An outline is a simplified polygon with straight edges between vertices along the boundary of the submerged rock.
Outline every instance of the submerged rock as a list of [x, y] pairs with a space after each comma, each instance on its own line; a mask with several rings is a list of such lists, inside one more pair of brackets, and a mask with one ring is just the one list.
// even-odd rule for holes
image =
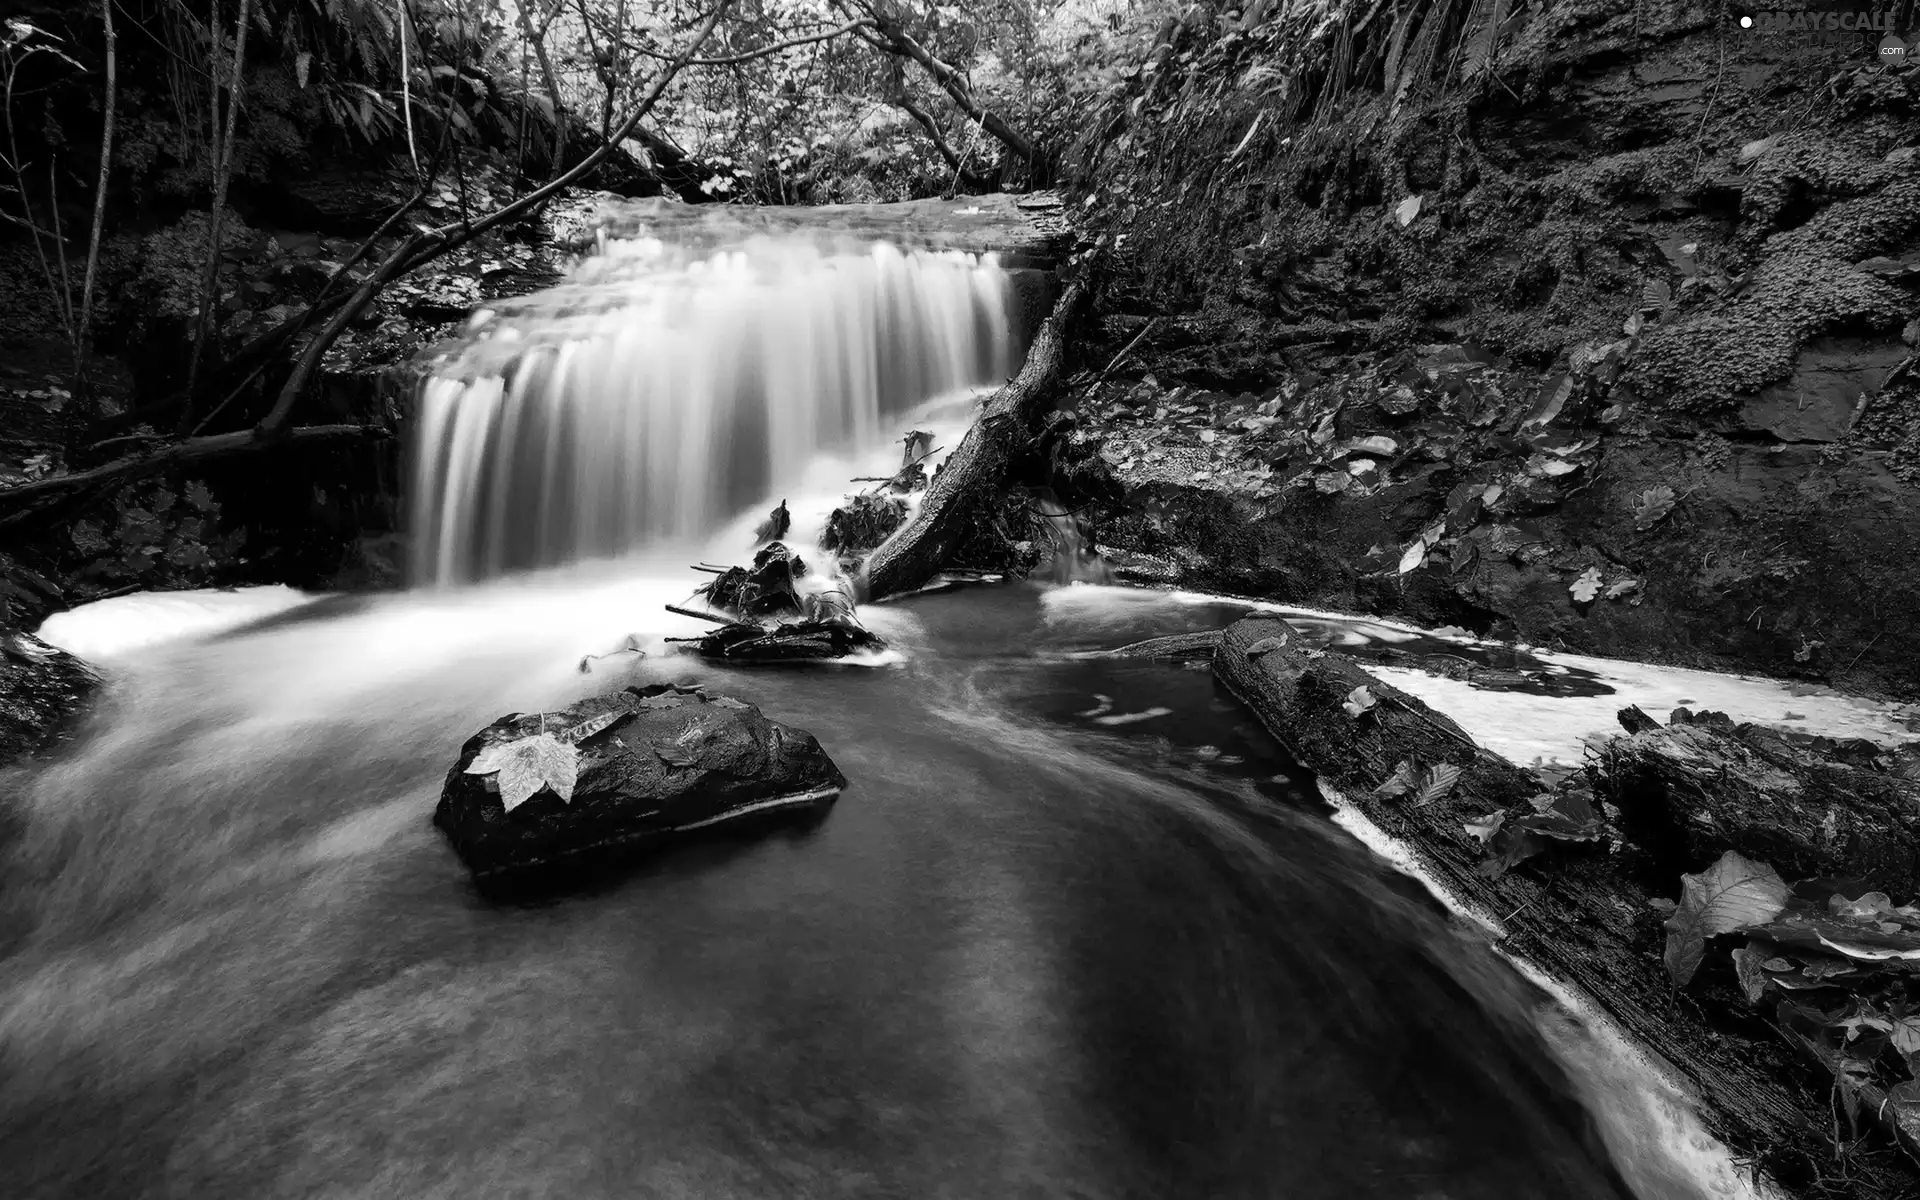
[[810, 733], [766, 719], [752, 704], [664, 683], [585, 700], [555, 713], [506, 715], [467, 740], [446, 779], [434, 819], [483, 889], [510, 884], [558, 888], [583, 884], [597, 871], [620, 865], [652, 844], [675, 835], [749, 819], [818, 813], [846, 786], [846, 780]]

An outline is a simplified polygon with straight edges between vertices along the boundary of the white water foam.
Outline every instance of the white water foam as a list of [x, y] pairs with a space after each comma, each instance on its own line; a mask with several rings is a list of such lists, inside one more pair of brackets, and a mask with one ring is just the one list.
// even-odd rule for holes
[[219, 633], [312, 602], [318, 596], [281, 585], [255, 587], [136, 593], [92, 602], [48, 617], [37, 631], [38, 638], [83, 660], [98, 665], [108, 665], [169, 641]]
[[1385, 861], [1418, 882], [1453, 915], [1489, 938], [1497, 952], [1552, 1000], [1535, 1013], [1535, 1024], [1581, 1093], [1617, 1166], [1641, 1200], [1784, 1200], [1784, 1193], [1753, 1169], [1736, 1161], [1728, 1148], [1701, 1125], [1696, 1098], [1668, 1063], [1641, 1046], [1590, 998], [1556, 980], [1500, 945], [1506, 934], [1502, 920], [1467, 903], [1423, 869], [1411, 849], [1382, 830], [1336, 790], [1322, 783], [1319, 790], [1334, 810], [1334, 821]]
[[[1737, 721], [1838, 738], [1863, 738], [1889, 745], [1920, 741], [1920, 706], [1873, 700], [1762, 677], [1688, 669], [1519, 646], [1549, 666], [1589, 672], [1615, 691], [1601, 696], [1550, 696], [1474, 688], [1467, 682], [1404, 667], [1364, 664], [1369, 672], [1444, 713], [1483, 746], [1519, 764], [1579, 764], [1590, 739], [1621, 734], [1617, 711], [1634, 704], [1662, 723], [1677, 707], [1724, 712]], [[1286, 606], [1206, 593], [1088, 585], [1057, 589], [1044, 598], [1050, 612], [1079, 623], [1096, 624], [1105, 615], [1148, 612], [1155, 606], [1217, 605], [1280, 617], [1327, 632], [1335, 645], [1406, 642], [1418, 636], [1468, 647], [1497, 644], [1452, 633], [1441, 633], [1394, 620]]]

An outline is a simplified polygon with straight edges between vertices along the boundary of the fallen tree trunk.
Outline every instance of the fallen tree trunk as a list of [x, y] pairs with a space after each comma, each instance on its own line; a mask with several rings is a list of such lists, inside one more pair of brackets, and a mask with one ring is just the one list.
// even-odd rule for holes
[[1790, 879], [1817, 876], [1871, 876], [1902, 892], [1920, 878], [1920, 781], [1867, 765], [1851, 766], [1798, 746], [1776, 732], [1748, 725], [1718, 727], [1682, 723], [1612, 740], [1600, 756], [1595, 773], [1599, 792], [1621, 809], [1630, 837], [1645, 847], [1674, 855], [1688, 870], [1731, 849], [1768, 863]]
[[[1465, 824], [1520, 806], [1544, 788], [1536, 777], [1476, 745], [1451, 720], [1370, 675], [1345, 656], [1309, 649], [1294, 629], [1278, 619], [1250, 618], [1227, 629], [1214, 656], [1215, 675], [1325, 785], [1408, 849], [1428, 876], [1495, 926], [1503, 948], [1590, 997], [1692, 1088], [1706, 1127], [1743, 1157], [1750, 1156], [1787, 1188], [1809, 1193], [1835, 1160], [1829, 1086], [1815, 1082], [1794, 1052], [1746, 1014], [1712, 1010], [1674, 989], [1662, 966], [1663, 916], [1633, 872], [1648, 864], [1630, 845], [1613, 854], [1595, 847], [1556, 852], [1496, 878], [1481, 870], [1486, 855]], [[1914, 1195], [1920, 1177], [1892, 1155], [1851, 1161], [1851, 1194], [1870, 1200]], [[1379, 793], [1408, 761], [1460, 768], [1456, 784], [1428, 800]]]
[[1084, 284], [1070, 283], [1034, 339], [1020, 373], [987, 400], [978, 419], [932, 481], [915, 517], [872, 552], [863, 565], [857, 585], [862, 603], [913, 590], [945, 567], [948, 556], [966, 537], [982, 500], [1000, 483], [1017, 445], [1036, 420], [1060, 373], [1065, 351], [1065, 327], [1087, 294]]

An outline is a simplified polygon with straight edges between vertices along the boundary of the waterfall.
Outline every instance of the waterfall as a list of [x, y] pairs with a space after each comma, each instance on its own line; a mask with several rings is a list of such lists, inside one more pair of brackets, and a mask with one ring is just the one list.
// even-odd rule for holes
[[610, 243], [553, 289], [475, 316], [465, 345], [436, 363], [418, 394], [410, 485], [414, 583], [449, 585], [583, 559], [616, 556], [657, 538], [699, 534], [797, 478], [816, 453], [858, 449], [880, 438], [884, 420], [941, 394], [998, 383], [1017, 370], [1011, 279], [991, 256], [761, 235], [731, 247], [700, 250], [644, 238]]

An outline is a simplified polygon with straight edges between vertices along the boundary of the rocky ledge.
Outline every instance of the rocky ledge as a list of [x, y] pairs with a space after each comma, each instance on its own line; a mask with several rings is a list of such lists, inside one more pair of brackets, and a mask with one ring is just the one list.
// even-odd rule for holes
[[[1345, 356], [1260, 392], [1232, 392], [1140, 380], [1083, 382], [1066, 401], [1075, 418], [1069, 477], [1098, 517], [1096, 535], [1126, 579], [1223, 590], [1317, 607], [1389, 614], [1583, 652], [1784, 676], [1906, 698], [1920, 693], [1920, 620], [1886, 599], [1912, 590], [1920, 557], [1920, 517], [1898, 449], [1905, 427], [1866, 419], [1818, 425], [1811, 399], [1786, 435], [1766, 431], [1786, 418], [1759, 400], [1720, 423], [1669, 423], [1657, 411], [1617, 399], [1611, 385], [1632, 355], [1632, 338], [1574, 354], [1575, 369], [1538, 372], [1465, 343]], [[1804, 397], [1874, 394], [1889, 411], [1903, 411], [1915, 380], [1890, 376], [1884, 361], [1810, 350], [1791, 384]]]

